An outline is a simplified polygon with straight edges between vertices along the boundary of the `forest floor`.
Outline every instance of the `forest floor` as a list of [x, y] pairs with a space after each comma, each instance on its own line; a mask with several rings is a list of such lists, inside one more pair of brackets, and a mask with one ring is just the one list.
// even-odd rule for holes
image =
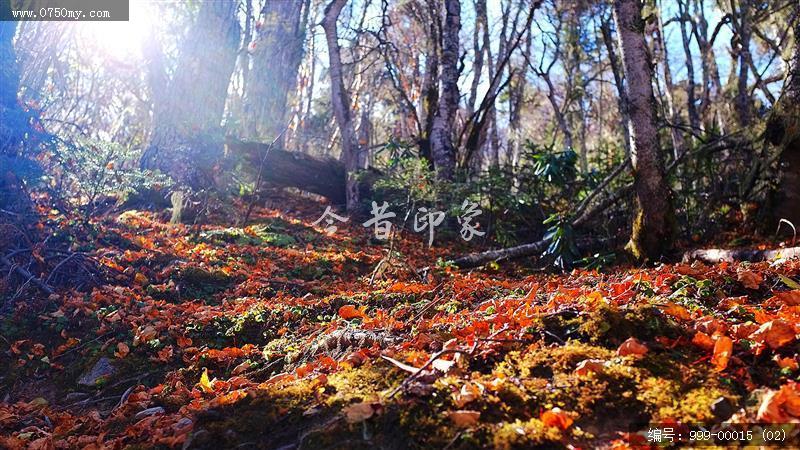
[[[0, 446], [11, 448], [149, 448], [154, 446], [200, 448], [490, 448], [625, 447], [645, 445], [649, 423], [714, 425], [723, 421], [787, 423], [800, 419], [800, 388], [797, 384], [800, 322], [800, 260], [708, 265], [667, 264], [645, 269], [620, 267], [555, 275], [508, 267], [465, 272], [434, 264], [447, 250], [427, 248], [418, 237], [403, 238], [395, 244], [396, 255], [378, 274], [373, 270], [386, 254], [385, 244], [371, 240], [370, 230], [352, 221], [330, 236], [311, 224], [325, 209], [320, 204], [295, 199], [278, 209], [257, 209], [252, 225], [243, 229], [208, 225], [198, 229], [163, 224], [151, 213], [130, 211], [97, 224], [100, 232], [82, 246], [113, 275], [113, 281], [88, 293], [60, 292], [42, 301], [20, 301], [12, 317], [0, 321], [0, 383], [5, 403], [0, 403]], [[433, 266], [424, 280], [416, 276], [417, 268]]]

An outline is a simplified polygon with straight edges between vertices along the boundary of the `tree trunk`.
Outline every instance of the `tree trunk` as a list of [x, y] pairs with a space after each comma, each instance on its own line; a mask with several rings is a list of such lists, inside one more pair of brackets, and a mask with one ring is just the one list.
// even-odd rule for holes
[[359, 148], [351, 108], [350, 96], [345, 87], [340, 47], [338, 41], [338, 33], [337, 20], [347, 0], [332, 0], [326, 8], [322, 24], [325, 34], [328, 48], [332, 103], [335, 118], [341, 135], [342, 153], [341, 158], [346, 170], [346, 206], [348, 211], [354, 211], [359, 205], [359, 195], [357, 179]]
[[[167, 82], [166, 72], [162, 61], [150, 61], [150, 79], [156, 83], [153, 94], [154, 108], [154, 127], [148, 147], [142, 157], [141, 164], [143, 168], [158, 169], [172, 176], [179, 184], [194, 188], [207, 186], [213, 181], [209, 176], [211, 169], [222, 155], [222, 146], [217, 144], [221, 133], [220, 124], [224, 110], [230, 78], [234, 68], [241, 32], [237, 16], [238, 1], [231, 0], [202, 2], [197, 18], [183, 44], [173, 78]], [[154, 54], [160, 54], [160, 48]]]
[[644, 35], [644, 23], [639, 0], [616, 0], [614, 4], [614, 17], [616, 22], [627, 86], [628, 109], [631, 119], [630, 129], [632, 136], [631, 158], [634, 175], [635, 208], [631, 239], [626, 247], [636, 259], [655, 259], [669, 250], [673, 241], [674, 219], [670, 190], [664, 175], [663, 159], [659, 148], [655, 109], [655, 100], [652, 87], [653, 70]]
[[687, 76], [687, 107], [689, 118], [689, 122], [692, 128], [697, 131], [701, 130], [701, 125], [699, 116], [696, 105], [696, 85], [694, 79], [694, 67], [690, 44], [691, 38], [686, 28], [687, 22], [691, 28], [693, 26], [692, 19], [689, 13], [688, 3], [684, 3], [684, 0], [679, 0], [678, 5], [680, 16], [680, 25], [682, 42], [686, 60]]
[[[795, 20], [794, 33], [795, 43], [788, 73], [784, 83], [783, 91], [768, 119], [765, 135], [770, 142], [780, 147], [779, 165], [782, 173], [779, 185], [772, 198], [774, 207], [772, 213], [775, 227], [779, 219], [786, 219], [793, 223], [796, 227], [800, 227], [800, 20]], [[800, 16], [800, 5], [796, 11]]]
[[245, 94], [244, 122], [246, 138], [262, 141], [270, 141], [280, 134], [286, 126], [287, 94], [295, 91], [299, 66], [303, 56], [306, 25], [303, 21], [303, 9], [309, 7], [308, 0], [294, 1], [267, 1], [262, 11], [252, 54], [253, 69]]
[[248, 162], [247, 166], [254, 168], [263, 167], [262, 174], [262, 180], [279, 186], [294, 187], [326, 197], [334, 204], [344, 204], [346, 200], [346, 173], [344, 165], [339, 161], [329, 158], [325, 159], [315, 158], [304, 153], [284, 151], [279, 145], [268, 150], [269, 145], [262, 143], [233, 141], [229, 140], [225, 143], [231, 152], [242, 157]]
[[[737, 34], [738, 47], [736, 50], [738, 58], [738, 67], [737, 88], [735, 102], [735, 106], [739, 123], [742, 128], [748, 127], [751, 122], [751, 100], [748, 91], [748, 78], [749, 70], [748, 61], [750, 57], [751, 26], [750, 21], [750, 10], [751, 8], [749, 0], [741, 0], [739, 7], [739, 19], [735, 26]], [[731, 0], [731, 7], [735, 8], [734, 1], [735, 0]], [[735, 9], [732, 10], [733, 14], [736, 15]]]
[[663, 23], [660, 11], [657, 11], [657, 26], [656, 30], [657, 35], [655, 40], [654, 51], [662, 60], [661, 66], [663, 70], [664, 86], [664, 95], [666, 100], [667, 112], [670, 120], [674, 126], [669, 129], [673, 147], [673, 156], [677, 159], [685, 150], [687, 146], [683, 135], [681, 131], [677, 126], [683, 124], [680, 115], [675, 105], [674, 98], [675, 87], [672, 78], [669, 60], [669, 55], [665, 39]]
[[455, 118], [459, 103], [459, 91], [458, 84], [459, 72], [458, 68], [459, 52], [459, 32], [461, 27], [460, 6], [460, 0], [445, 0], [445, 19], [442, 34], [442, 57], [441, 84], [438, 108], [434, 118], [431, 134], [431, 151], [438, 178], [451, 181], [454, 177], [456, 162], [456, 150], [453, 144], [452, 134], [455, 126]]
[[626, 156], [630, 156], [630, 139], [629, 124], [630, 120], [627, 108], [627, 95], [625, 91], [623, 70], [616, 51], [611, 30], [611, 24], [605, 17], [601, 23], [601, 32], [603, 37], [604, 45], [606, 48], [610, 65], [614, 79], [617, 92], [617, 101], [620, 117], [622, 136]]

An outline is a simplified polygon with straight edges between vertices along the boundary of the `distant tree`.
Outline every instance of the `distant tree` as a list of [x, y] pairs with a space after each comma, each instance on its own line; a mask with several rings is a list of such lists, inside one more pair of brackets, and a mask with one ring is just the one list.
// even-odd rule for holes
[[644, 23], [640, 0], [616, 0], [614, 4], [614, 17], [616, 22], [627, 86], [627, 107], [631, 122], [630, 131], [632, 135], [631, 158], [634, 174], [635, 210], [631, 237], [627, 249], [638, 259], [654, 259], [666, 252], [672, 247], [675, 222], [670, 190], [664, 174], [663, 159], [659, 145], [655, 103], [652, 85], [653, 77], [652, 65], [644, 35]]
[[249, 138], [270, 141], [280, 134], [286, 124], [287, 98], [296, 88], [298, 69], [303, 56], [307, 18], [311, 0], [300, 0], [290, 1], [270, 0], [265, 3], [256, 30], [255, 40], [252, 45], [252, 70], [245, 88], [244, 111], [245, 135]]
[[141, 159], [142, 168], [158, 169], [191, 188], [201, 187], [210, 183], [208, 170], [222, 154], [222, 146], [215, 139], [221, 132], [220, 126], [224, 110], [231, 75], [234, 69], [241, 31], [237, 15], [238, 1], [233, 0], [201, 1], [198, 15], [183, 43], [179, 53], [176, 69], [171, 79], [167, 75], [167, 71], [163, 53], [154, 39], [147, 48], [149, 63], [148, 68], [153, 104], [154, 126], [148, 146]]
[[440, 86], [440, 92], [438, 100], [438, 108], [435, 114], [431, 134], [431, 151], [437, 175], [440, 179], [450, 180], [454, 178], [456, 162], [456, 150], [454, 146], [452, 134], [455, 127], [455, 120], [460, 98], [458, 83], [459, 73], [459, 32], [461, 28], [461, 8], [459, 0], [444, 0], [445, 18], [441, 37], [442, 47]]
[[345, 166], [346, 174], [346, 205], [348, 210], [354, 210], [358, 207], [359, 201], [358, 183], [356, 178], [358, 170], [362, 168], [359, 164], [359, 155], [360, 151], [351, 108], [350, 94], [345, 87], [341, 51], [338, 41], [338, 30], [337, 21], [347, 0], [332, 0], [326, 7], [322, 24], [325, 33], [328, 49], [332, 107], [340, 133], [342, 149], [341, 159]]

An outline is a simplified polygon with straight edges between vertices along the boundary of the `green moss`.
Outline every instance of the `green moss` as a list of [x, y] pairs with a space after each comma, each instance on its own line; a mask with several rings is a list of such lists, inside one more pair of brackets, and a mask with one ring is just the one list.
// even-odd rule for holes
[[502, 423], [493, 436], [492, 444], [495, 449], [503, 450], [520, 449], [550, 449], [567, 448], [561, 441], [563, 436], [560, 430], [556, 428], [546, 426], [540, 419], [531, 419], [527, 421], [517, 420], [511, 423]]

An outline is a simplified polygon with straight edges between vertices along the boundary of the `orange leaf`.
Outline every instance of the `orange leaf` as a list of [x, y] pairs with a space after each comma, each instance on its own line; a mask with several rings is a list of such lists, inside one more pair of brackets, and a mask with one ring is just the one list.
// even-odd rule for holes
[[339, 316], [346, 320], [357, 318], [365, 318], [367, 317], [364, 311], [365, 307], [358, 309], [353, 305], [344, 305], [339, 308], [338, 312]]
[[797, 388], [797, 383], [791, 382], [782, 386], [778, 391], [771, 390], [764, 396], [757, 412], [757, 420], [772, 423], [787, 423], [795, 421], [800, 417], [800, 393]]
[[574, 421], [570, 414], [557, 407], [541, 413], [540, 418], [545, 425], [549, 427], [554, 427], [565, 431]]
[[704, 350], [710, 350], [714, 348], [714, 342], [711, 337], [701, 331], [697, 331], [692, 339], [692, 343], [697, 346]]
[[775, 293], [774, 298], [780, 302], [787, 305], [791, 306], [795, 306], [800, 305], [800, 290], [791, 290], [791, 291]]
[[477, 411], [465, 410], [458, 410], [456, 411], [450, 411], [448, 414], [448, 418], [453, 422], [455, 426], [464, 428], [469, 427], [474, 425], [478, 422], [481, 413]]
[[688, 309], [680, 305], [673, 303], [669, 303], [661, 308], [663, 312], [681, 320], [691, 320], [691, 314]]
[[477, 383], [468, 382], [464, 384], [459, 392], [453, 394], [453, 402], [459, 409], [466, 405], [466, 404], [479, 398], [483, 395], [483, 386]]
[[800, 365], [794, 357], [781, 357], [778, 355], [774, 355], [773, 359], [780, 368], [784, 369], [788, 369], [794, 371], [800, 369]]
[[757, 330], [750, 335], [750, 338], [760, 344], [765, 344], [773, 349], [779, 348], [793, 341], [796, 336], [794, 329], [788, 322], [780, 319], [776, 319], [765, 323]]
[[737, 280], [742, 283], [743, 286], [749, 289], [758, 289], [763, 280], [762, 276], [752, 271], [740, 268], [737, 272]]
[[648, 352], [648, 348], [643, 344], [633, 337], [632, 337], [627, 340], [621, 344], [617, 351], [617, 356], [626, 356], [630, 355], [635, 356], [643, 356]]
[[117, 344], [117, 351], [113, 354], [118, 358], [123, 358], [129, 354], [130, 350], [128, 345], [122, 342], [121, 342]]
[[587, 359], [579, 362], [574, 372], [575, 375], [581, 376], [585, 376], [591, 373], [603, 373], [605, 369], [605, 361], [596, 359]]
[[723, 371], [727, 366], [732, 352], [733, 342], [728, 336], [719, 336], [716, 341], [714, 346], [713, 355], [711, 361], [717, 371]]

